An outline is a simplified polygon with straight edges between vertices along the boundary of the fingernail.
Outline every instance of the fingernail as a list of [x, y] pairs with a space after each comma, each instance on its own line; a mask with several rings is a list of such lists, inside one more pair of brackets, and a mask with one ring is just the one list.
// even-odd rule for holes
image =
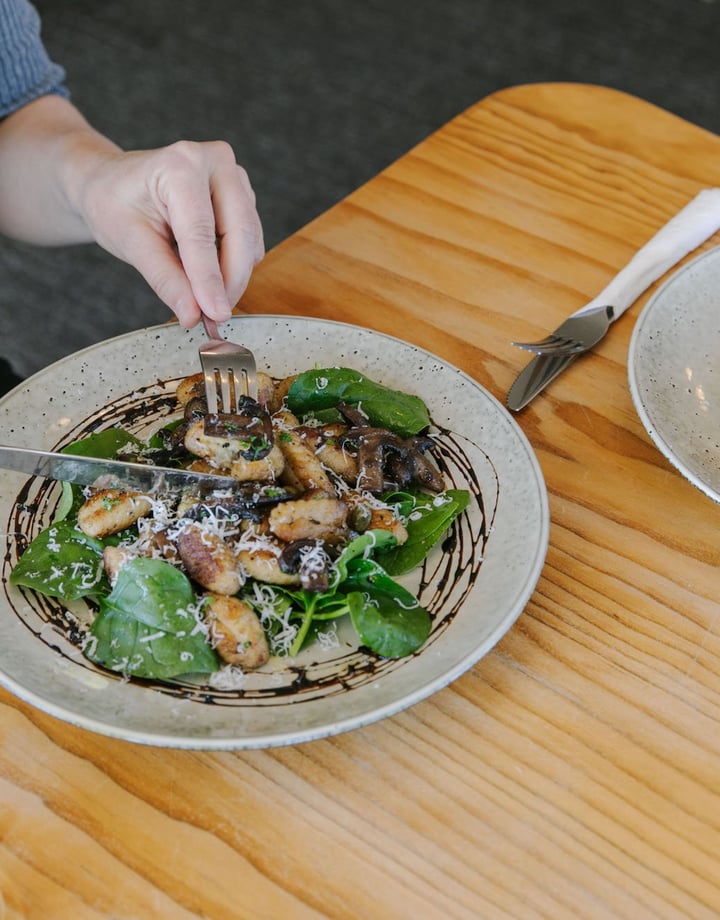
[[219, 321], [224, 321], [230, 318], [232, 310], [229, 300], [226, 295], [220, 295], [214, 299], [212, 314], [213, 318]]

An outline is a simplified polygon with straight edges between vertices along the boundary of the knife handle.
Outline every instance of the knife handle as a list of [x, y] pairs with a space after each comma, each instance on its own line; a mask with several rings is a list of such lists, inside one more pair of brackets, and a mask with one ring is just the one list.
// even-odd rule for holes
[[581, 315], [589, 310], [608, 305], [613, 307], [613, 319], [617, 319], [649, 286], [690, 252], [702, 244], [720, 228], [720, 187], [702, 191], [655, 234], [633, 257], [602, 292], [574, 315]]

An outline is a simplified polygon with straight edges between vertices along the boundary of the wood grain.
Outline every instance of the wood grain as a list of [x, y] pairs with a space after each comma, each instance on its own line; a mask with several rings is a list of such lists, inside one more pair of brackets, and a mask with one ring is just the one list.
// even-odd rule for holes
[[[60, 722], [0, 692], [0, 882], [7, 918], [408, 918], [470, 920], [481, 918], [714, 918], [720, 914], [720, 650], [719, 508], [682, 478], [655, 449], [633, 410], [626, 377], [627, 345], [645, 294], [592, 353], [579, 361], [517, 418], [540, 459], [550, 495], [552, 523], [547, 564], [526, 611], [496, 649], [450, 687], [394, 718], [330, 739], [275, 750], [216, 753], [165, 750], [122, 743]], [[654, 232], [702, 188], [720, 185], [720, 139], [638, 99], [601, 87], [544, 84], [508, 89], [477, 104], [265, 257], [242, 304], [243, 311], [317, 316], [362, 324], [421, 345], [471, 374], [501, 400], [525, 360], [509, 341], [539, 336], [596, 294]]]

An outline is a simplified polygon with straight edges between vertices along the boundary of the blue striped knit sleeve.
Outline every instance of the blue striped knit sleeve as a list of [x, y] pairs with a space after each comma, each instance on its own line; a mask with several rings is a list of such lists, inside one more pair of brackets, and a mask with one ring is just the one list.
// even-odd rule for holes
[[0, 0], [0, 118], [7, 115], [31, 101], [46, 94], [55, 93], [68, 97], [69, 93], [64, 85], [65, 73], [61, 67], [51, 61], [42, 42], [40, 33], [41, 25], [37, 10], [26, 0]]

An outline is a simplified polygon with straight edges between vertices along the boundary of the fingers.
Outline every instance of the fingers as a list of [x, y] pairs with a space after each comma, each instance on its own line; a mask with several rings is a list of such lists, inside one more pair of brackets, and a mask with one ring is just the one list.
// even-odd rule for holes
[[153, 291], [174, 313], [183, 327], [191, 328], [199, 322], [202, 312], [174, 245], [160, 235], [156, 230], [145, 225], [138, 225], [133, 235], [134, 239], [133, 251], [127, 260], [141, 273]]
[[255, 198], [245, 171], [237, 165], [232, 149], [223, 142], [195, 143], [182, 141], [160, 150], [123, 153], [103, 157], [99, 166], [86, 177], [81, 197], [83, 217], [97, 242], [113, 254], [135, 266], [184, 326], [193, 326], [203, 313], [217, 321], [225, 321], [246, 287], [254, 266], [264, 255], [261, 224], [255, 206]]
[[254, 267], [265, 255], [262, 228], [255, 206], [255, 197], [245, 170], [236, 164], [233, 157], [233, 162], [219, 167], [212, 176], [211, 189], [219, 248], [220, 266], [230, 304], [234, 306], [244, 293]]
[[[254, 196], [245, 172], [236, 163], [231, 148], [223, 143], [191, 144], [182, 142], [164, 150], [166, 161], [158, 183], [160, 202], [166, 208], [169, 227], [176, 242], [181, 265], [190, 287], [196, 308], [219, 322], [229, 318], [232, 308], [245, 290], [254, 266], [264, 253], [261, 224], [255, 207]], [[194, 315], [195, 311], [183, 301], [181, 309], [185, 315]]]

